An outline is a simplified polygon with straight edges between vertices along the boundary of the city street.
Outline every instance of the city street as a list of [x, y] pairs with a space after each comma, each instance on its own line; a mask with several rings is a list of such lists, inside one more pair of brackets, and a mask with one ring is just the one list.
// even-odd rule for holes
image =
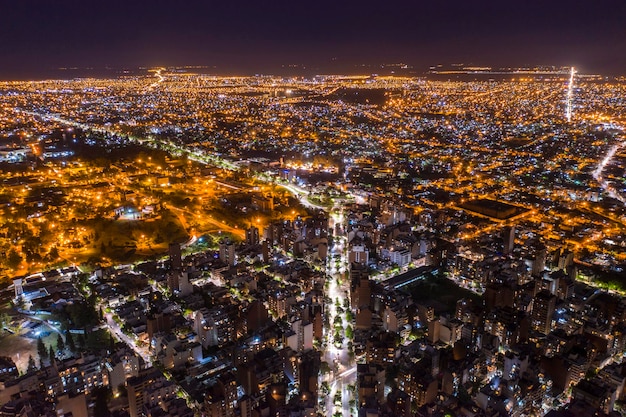
[[[345, 309], [340, 313], [337, 307], [337, 303], [343, 308], [347, 299], [349, 309], [349, 280], [347, 279], [348, 263], [347, 242], [345, 218], [342, 208], [334, 208], [329, 214], [329, 230], [340, 232], [334, 234], [333, 245], [329, 252], [327, 260], [328, 288], [326, 294], [332, 302], [326, 306], [332, 328], [324, 334], [325, 348], [322, 359], [330, 365], [330, 374], [326, 376], [321, 375], [321, 380], [328, 382], [331, 392], [327, 397], [321, 394], [320, 401], [325, 404], [327, 416], [341, 415], [347, 417], [354, 414], [355, 410], [351, 409], [350, 401], [355, 399], [349, 388], [350, 385], [354, 386], [356, 382], [356, 363], [350, 355], [348, 345], [349, 340], [345, 335], [345, 329], [352, 323], [347, 323]], [[334, 326], [339, 315], [343, 332], [340, 343], [336, 343], [334, 336]], [[341, 401], [334, 401], [338, 392], [341, 396]]]

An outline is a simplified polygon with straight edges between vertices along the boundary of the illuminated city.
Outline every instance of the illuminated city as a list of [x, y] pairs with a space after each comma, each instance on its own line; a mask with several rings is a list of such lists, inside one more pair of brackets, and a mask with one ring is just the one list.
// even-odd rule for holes
[[[459, 9], [451, 12], [434, 5], [386, 7], [365, 1], [362, 8], [310, 9], [293, 4], [294, 22], [285, 5], [203, 6], [192, 4], [184, 11], [155, 4], [130, 5], [116, 27], [110, 9], [68, 7], [61, 1], [58, 10], [10, 7], [3, 23], [12, 47], [0, 50], [6, 59], [0, 92], [0, 416], [147, 417], [449, 417], [617, 417], [626, 412], [626, 77], [615, 31], [607, 30], [571, 61], [563, 58], [579, 31], [569, 23], [589, 19], [589, 32], [619, 22], [626, 9], [599, 12], [545, 5], [547, 15], [568, 17], [567, 25], [518, 9]], [[507, 51], [514, 44], [518, 55], [540, 62], [548, 51], [560, 65], [518, 65]], [[390, 48], [361, 61], [362, 44], [346, 32], [359, 29], [364, 42]], [[436, 53], [422, 47], [422, 59], [386, 59], [407, 54], [410, 42], [431, 42]], [[423, 64], [426, 58], [463, 56], [465, 46], [477, 58], [452, 64]], [[412, 11], [425, 29], [398, 28], [399, 40], [387, 34]], [[512, 34], [473, 27], [508, 17]], [[198, 61], [211, 64], [134, 65], [135, 60], [153, 62], [152, 53], [164, 55], [161, 62]], [[422, 17], [441, 15], [453, 42]], [[211, 60], [188, 59], [203, 52], [207, 41], [217, 50]], [[290, 50], [290, 39], [300, 42], [302, 51], [273, 55], [263, 49]], [[92, 53], [117, 65], [82, 65]], [[245, 63], [245, 56], [263, 66], [266, 59], [278, 63], [261, 72]], [[529, 15], [542, 38], [526, 37]], [[137, 39], [115, 32], [136, 24]], [[333, 53], [330, 63], [315, 62], [326, 49]], [[67, 26], [46, 18], [64, 12]], [[28, 75], [46, 65], [45, 75]], [[24, 19], [24, 28], [9, 24]]]

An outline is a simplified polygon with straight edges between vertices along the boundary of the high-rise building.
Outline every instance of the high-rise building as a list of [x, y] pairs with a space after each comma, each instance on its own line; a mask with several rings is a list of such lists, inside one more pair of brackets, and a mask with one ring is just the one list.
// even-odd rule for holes
[[307, 392], [314, 393], [318, 391], [318, 376], [321, 363], [320, 354], [318, 351], [311, 349], [310, 350], [298, 353], [296, 363], [298, 379], [298, 384], [300, 387], [302, 392]]
[[268, 263], [269, 261], [269, 252], [270, 254], [269, 247], [269, 242], [268, 240], [264, 240], [262, 244], [261, 253], [262, 251], [262, 258], [264, 263]]
[[384, 402], [384, 394], [385, 368], [379, 365], [371, 364], [357, 364], [357, 384], [359, 404], [364, 407], [367, 403]]
[[214, 346], [220, 346], [236, 338], [236, 331], [234, 323], [236, 318], [236, 312], [234, 307], [230, 306], [217, 306], [210, 309], [202, 308], [196, 312], [194, 320], [194, 329], [199, 338], [199, 341], [203, 347]]
[[547, 251], [544, 245], [540, 245], [542, 246], [536, 249], [535, 254], [532, 265], [532, 276], [538, 276], [543, 273], [545, 269], [547, 257]]
[[434, 400], [437, 394], [437, 387], [438, 381], [427, 372], [426, 371], [415, 365], [408, 367], [402, 367], [399, 372], [398, 377], [398, 383], [399, 389], [409, 395], [414, 403], [418, 406], [421, 406]]
[[131, 417], [136, 417], [144, 415], [144, 405], [152, 402], [163, 401], [168, 398], [174, 398], [177, 391], [177, 387], [174, 383], [167, 381], [160, 371], [151, 368], [138, 376], [130, 378], [127, 382], [127, 390], [129, 405], [129, 413]]
[[189, 273], [186, 271], [174, 270], [169, 272], [167, 276], [167, 280], [168, 288], [172, 294], [177, 294], [181, 296], [185, 296], [191, 294], [193, 291], [193, 286], [189, 279]]
[[542, 290], [534, 297], [533, 306], [531, 317], [531, 328], [545, 335], [550, 334], [552, 319], [555, 309], [556, 303], [556, 296], [552, 294], [547, 290]]
[[282, 240], [284, 228], [282, 222], [278, 221], [279, 222], [274, 222], [267, 226], [264, 230], [263, 234], [266, 241], [268, 241], [270, 246], [278, 245]]
[[156, 313], [156, 314], [148, 316], [146, 320], [147, 333], [150, 340], [156, 333], [169, 331], [172, 327], [171, 314], [163, 313]]
[[217, 382], [214, 388], [217, 394], [221, 396], [224, 400], [225, 411], [225, 416], [234, 416], [237, 403], [238, 394], [237, 391], [237, 383], [235, 375], [231, 372], [221, 374], [217, 379]]
[[366, 245], [359, 244], [361, 245], [351, 245], [349, 249], [349, 261], [352, 263], [356, 263], [367, 264], [369, 261], [369, 250]]
[[574, 256], [573, 252], [566, 248], [561, 251], [561, 252], [559, 256], [557, 265], [557, 269], [563, 270], [567, 270], [569, 267], [573, 265]]
[[219, 247], [219, 257], [221, 261], [229, 265], [233, 266], [236, 264], [236, 260], [235, 243], [227, 239], [220, 242]]
[[180, 274], [179, 274], [178, 270], [173, 270], [168, 273], [167, 278], [167, 284], [168, 288], [172, 294], [173, 294], [178, 291]]
[[408, 394], [401, 390], [395, 389], [388, 395], [387, 400], [387, 404], [390, 409], [394, 415], [402, 417], [407, 417], [411, 416], [411, 399]]
[[503, 244], [503, 251], [505, 254], [509, 254], [513, 251], [515, 242], [515, 226], [505, 226], [502, 232]]
[[180, 244], [174, 243], [169, 244], [169, 256], [171, 265], [171, 269], [178, 271], [182, 268], [182, 256], [181, 251]]
[[246, 230], [246, 244], [250, 246], [258, 245], [259, 241], [259, 230], [256, 226], [251, 226], [250, 228]]
[[352, 263], [350, 268], [351, 288], [351, 304], [353, 308], [358, 309], [362, 307], [369, 307], [371, 300], [371, 293], [368, 269], [366, 265], [358, 263]]

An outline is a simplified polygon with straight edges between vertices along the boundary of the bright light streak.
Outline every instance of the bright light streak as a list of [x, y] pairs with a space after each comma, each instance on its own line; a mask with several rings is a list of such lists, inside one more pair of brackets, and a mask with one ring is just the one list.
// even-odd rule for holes
[[155, 71], [155, 75], [158, 79], [147, 88], [149, 92], [151, 90], [152, 90], [158, 86], [158, 84], [162, 83], [165, 79], [165, 77], [161, 75], [161, 72], [165, 69], [163, 68], [159, 68]]
[[569, 80], [567, 92], [566, 105], [566, 118], [568, 122], [571, 122], [572, 114], [572, 103], [573, 97], [574, 81], [574, 77], [576, 72], [574, 67], [571, 67]]
[[611, 197], [620, 201], [626, 205], [626, 199], [615, 190], [603, 176], [603, 171], [607, 165], [611, 162], [612, 159], [619, 150], [626, 145], [626, 141], [621, 143], [613, 146], [606, 155], [593, 173], [593, 177], [599, 182], [604, 189]]
[[352, 374], [356, 372], [357, 369], [356, 366], [353, 367], [343, 372], [338, 375], [339, 378], [343, 378], [344, 377]]

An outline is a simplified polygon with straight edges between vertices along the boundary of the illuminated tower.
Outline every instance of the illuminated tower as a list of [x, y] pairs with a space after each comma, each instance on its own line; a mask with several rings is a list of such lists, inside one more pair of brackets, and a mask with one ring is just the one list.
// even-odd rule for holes
[[552, 317], [554, 313], [556, 302], [556, 297], [547, 290], [541, 290], [535, 297], [533, 301], [533, 306], [531, 316], [531, 327], [535, 330], [545, 335], [550, 333], [552, 326]]
[[566, 99], [566, 118], [568, 122], [571, 122], [572, 114], [572, 107], [574, 83], [574, 77], [576, 72], [574, 67], [571, 67], [569, 80]]

